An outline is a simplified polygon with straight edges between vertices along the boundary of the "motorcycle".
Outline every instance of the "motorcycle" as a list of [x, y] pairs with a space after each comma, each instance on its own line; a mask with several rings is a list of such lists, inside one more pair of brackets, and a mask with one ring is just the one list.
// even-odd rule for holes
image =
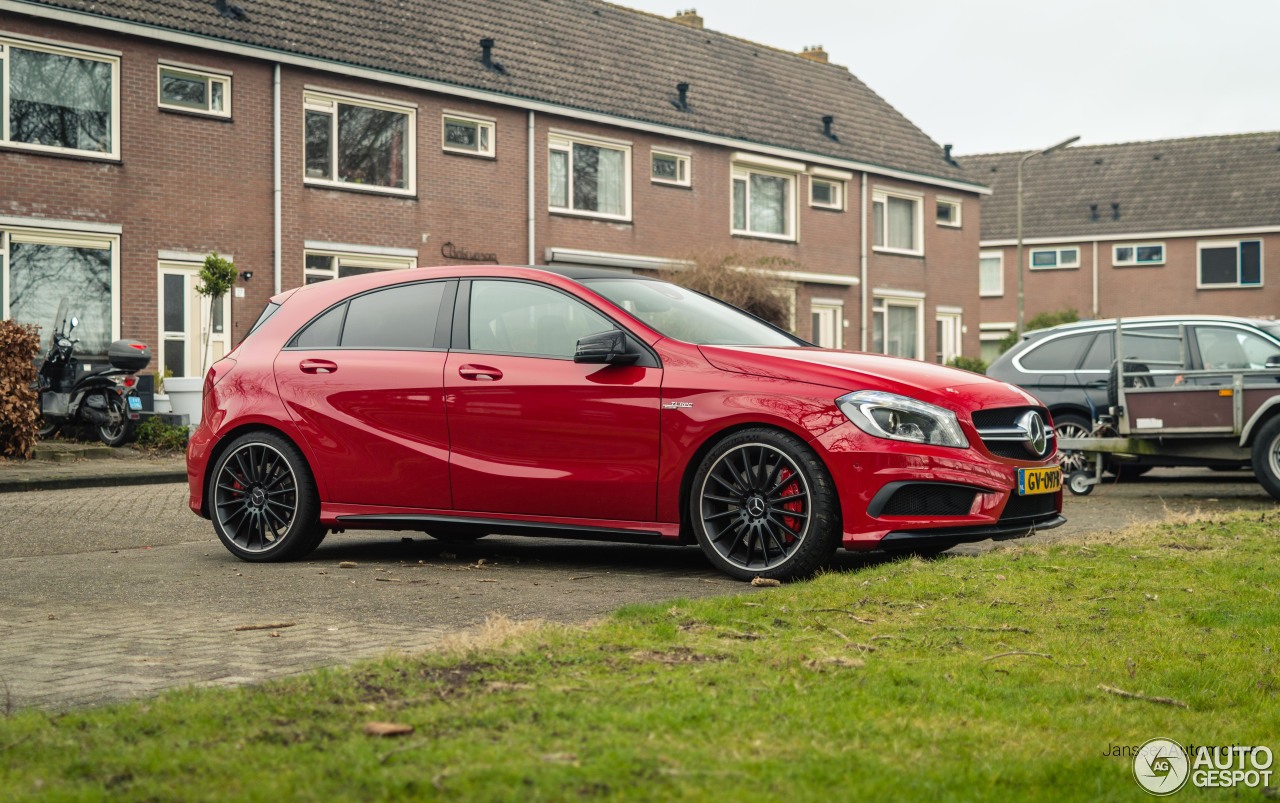
[[151, 351], [145, 344], [135, 340], [118, 340], [109, 345], [107, 365], [82, 374], [74, 349], [79, 340], [70, 337], [80, 321], [74, 316], [67, 318], [65, 300], [55, 319], [55, 329], [50, 346], [37, 375], [43, 421], [39, 434], [42, 439], [48, 437], [64, 426], [90, 426], [102, 443], [113, 447], [122, 445], [132, 438], [141, 410], [141, 400], [136, 393], [137, 379], [134, 375], [151, 361]]

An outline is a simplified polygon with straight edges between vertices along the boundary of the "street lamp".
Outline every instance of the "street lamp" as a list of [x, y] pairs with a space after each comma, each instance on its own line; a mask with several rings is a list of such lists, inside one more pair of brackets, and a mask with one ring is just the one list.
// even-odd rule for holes
[[1066, 147], [1080, 139], [1078, 134], [1041, 151], [1028, 153], [1019, 160], [1017, 168], [1016, 207], [1016, 231], [1017, 249], [1016, 260], [1018, 276], [1017, 305], [1017, 324], [1016, 335], [1021, 338], [1024, 328], [1024, 284], [1023, 227], [1022, 219], [1023, 195], [1023, 166], [1032, 157], [1047, 155]]

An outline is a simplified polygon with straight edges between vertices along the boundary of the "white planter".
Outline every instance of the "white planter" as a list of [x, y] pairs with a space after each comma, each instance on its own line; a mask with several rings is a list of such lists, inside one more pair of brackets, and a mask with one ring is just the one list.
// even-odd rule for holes
[[203, 377], [178, 377], [165, 378], [165, 391], [169, 398], [173, 413], [187, 415], [189, 423], [194, 426], [200, 422], [201, 416]]
[[173, 412], [170, 397], [165, 393], [156, 393], [154, 396], [154, 412], [158, 414], [165, 414]]

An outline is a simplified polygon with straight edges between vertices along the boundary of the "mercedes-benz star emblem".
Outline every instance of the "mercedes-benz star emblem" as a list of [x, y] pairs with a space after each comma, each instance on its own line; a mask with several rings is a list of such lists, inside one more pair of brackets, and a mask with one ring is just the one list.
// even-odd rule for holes
[[757, 496], [749, 498], [746, 505], [747, 511], [752, 517], [761, 517], [765, 512], [765, 503], [763, 499]]
[[1029, 452], [1038, 457], [1043, 457], [1047, 450], [1048, 440], [1048, 433], [1043, 418], [1035, 411], [1028, 411], [1019, 418], [1017, 424], [1026, 435], [1027, 439], [1025, 445]]

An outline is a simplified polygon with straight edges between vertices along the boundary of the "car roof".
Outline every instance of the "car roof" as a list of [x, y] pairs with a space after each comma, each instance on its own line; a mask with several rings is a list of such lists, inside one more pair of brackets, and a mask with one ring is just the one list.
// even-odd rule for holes
[[[1280, 325], [1280, 321], [1258, 318], [1203, 314], [1188, 315], [1140, 316], [1128, 316], [1122, 318], [1124, 325], [1134, 324], [1191, 323], [1242, 323], [1262, 328], [1273, 328]], [[1024, 340], [1032, 340], [1039, 339], [1047, 335], [1079, 329], [1109, 327], [1114, 328], [1117, 318], [1084, 320], [1056, 325], [1056, 326], [1024, 332]]]

